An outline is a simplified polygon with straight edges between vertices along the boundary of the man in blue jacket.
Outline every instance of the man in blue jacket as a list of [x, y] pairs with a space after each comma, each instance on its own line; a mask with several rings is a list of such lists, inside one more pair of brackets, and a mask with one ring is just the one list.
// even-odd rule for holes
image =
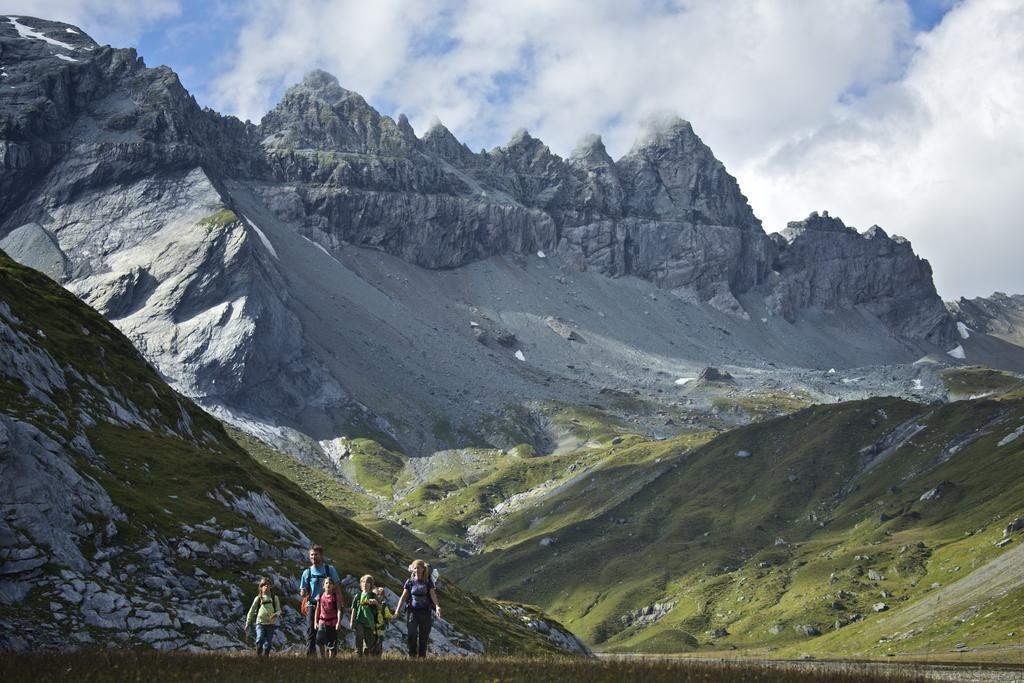
[[312, 545], [309, 550], [310, 566], [303, 571], [299, 586], [300, 598], [308, 598], [306, 617], [307, 656], [316, 656], [316, 626], [314, 619], [316, 602], [320, 597], [323, 591], [324, 579], [330, 577], [336, 584], [340, 584], [340, 578], [334, 566], [324, 564], [322, 557], [323, 551], [320, 545]]

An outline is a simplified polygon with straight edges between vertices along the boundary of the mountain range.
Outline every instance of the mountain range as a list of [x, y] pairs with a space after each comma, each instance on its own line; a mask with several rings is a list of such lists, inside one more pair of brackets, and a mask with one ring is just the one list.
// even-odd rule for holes
[[[732, 366], [753, 385], [772, 367], [823, 369], [902, 363], [962, 346], [955, 319], [936, 294], [929, 266], [906, 241], [873, 227], [861, 234], [826, 214], [813, 215], [773, 235], [765, 234], [734, 180], [685, 120], [663, 120], [623, 158], [613, 162], [596, 136], [585, 139], [571, 157], [563, 160], [524, 130], [496, 149], [474, 153], [438, 123], [418, 138], [404, 117], [391, 120], [321, 70], [308, 74], [256, 125], [200, 108], [167, 67], [147, 68], [133, 50], [99, 46], [76, 27], [24, 17], [0, 22], [4, 86], [0, 93], [0, 133], [6, 162], [0, 178], [0, 249], [52, 276], [117, 325], [175, 387], [205, 407], [296, 452], [324, 460], [337, 436], [374, 435], [415, 454], [471, 443], [507, 446], [485, 425], [504, 420], [508, 407], [552, 399], [586, 402], [601, 388], [673, 395], [673, 381], [711, 365]], [[976, 334], [967, 360], [1020, 369], [1018, 347]], [[662, 372], [669, 382], [644, 377]]]

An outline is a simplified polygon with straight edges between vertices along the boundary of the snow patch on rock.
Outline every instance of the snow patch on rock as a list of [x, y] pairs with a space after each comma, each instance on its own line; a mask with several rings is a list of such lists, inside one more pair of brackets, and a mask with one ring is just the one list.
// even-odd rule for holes
[[76, 49], [72, 45], [56, 40], [45, 35], [44, 34], [18, 22], [17, 17], [9, 16], [7, 18], [17, 31], [20, 37], [27, 39], [31, 39], [40, 40], [49, 44], [68, 50], [72, 50]]

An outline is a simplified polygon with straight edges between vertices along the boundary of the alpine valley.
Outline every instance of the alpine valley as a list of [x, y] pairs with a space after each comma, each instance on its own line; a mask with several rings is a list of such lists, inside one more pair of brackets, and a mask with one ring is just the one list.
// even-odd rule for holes
[[[438, 123], [418, 136], [405, 117], [385, 117], [326, 72], [310, 72], [256, 125], [200, 108], [168, 67], [148, 68], [134, 50], [98, 45], [76, 26], [27, 17], [0, 17], [0, 578], [0, 647], [116, 642], [169, 648], [241, 648], [240, 621], [257, 575], [291, 587], [310, 539], [321, 542], [349, 580], [369, 570], [396, 590], [408, 559], [422, 555], [440, 568], [447, 613], [432, 646], [450, 653], [678, 652], [737, 648], [783, 656], [966, 653], [988, 661], [1019, 657], [1024, 592], [1024, 298], [1006, 295], [944, 303], [911, 243], [874, 225], [860, 232], [823, 210], [768, 235], [730, 174], [685, 120], [661, 119], [620, 159], [611, 159], [598, 135], [587, 138], [565, 159], [522, 130], [503, 146], [474, 152]], [[289, 641], [299, 639], [300, 620], [292, 613]], [[58, 624], [44, 617], [59, 609], [70, 616]]]

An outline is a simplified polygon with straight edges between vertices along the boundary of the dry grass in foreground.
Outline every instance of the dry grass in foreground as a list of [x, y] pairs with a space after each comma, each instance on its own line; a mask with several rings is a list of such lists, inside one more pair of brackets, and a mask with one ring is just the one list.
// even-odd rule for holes
[[880, 682], [913, 683], [928, 680], [903, 668], [879, 673], [857, 664], [841, 665], [834, 670], [797, 671], [782, 665], [719, 664], [689, 661], [627, 661], [617, 660], [498, 658], [437, 658], [418, 661], [393, 656], [380, 660], [361, 660], [348, 656], [326, 661], [309, 660], [301, 656], [281, 655], [265, 660], [239, 655], [160, 653], [151, 651], [105, 650], [64, 653], [5, 653], [0, 659], [0, 679], [6, 683], [50, 681], [158, 682], [203, 681], [250, 683], [257, 681], [300, 681], [304, 683], [379, 680], [424, 683], [458, 681], [527, 681], [535, 683], [546, 681], [639, 681], [643, 683], [699, 683], [754, 681], [761, 683], [861, 683]]

